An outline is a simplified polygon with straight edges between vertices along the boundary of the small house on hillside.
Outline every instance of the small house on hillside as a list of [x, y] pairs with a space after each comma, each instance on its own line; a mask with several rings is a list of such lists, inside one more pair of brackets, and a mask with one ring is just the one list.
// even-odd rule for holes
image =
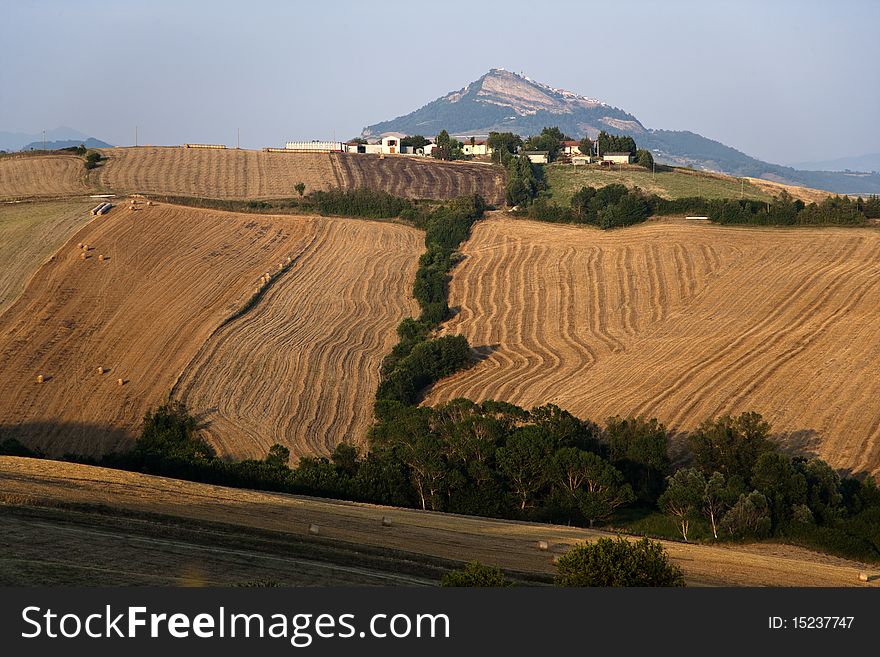
[[572, 157], [582, 155], [582, 154], [579, 148], [579, 141], [562, 141], [561, 144], [561, 154]]
[[532, 164], [547, 164], [549, 160], [549, 151], [523, 151], [522, 154], [527, 156]]
[[488, 146], [486, 140], [475, 140], [473, 144], [469, 141], [464, 141], [463, 143], [462, 150], [465, 155], [480, 156], [486, 156], [491, 154], [491, 150]]
[[395, 136], [387, 136], [382, 138], [381, 143], [381, 153], [386, 154], [399, 154], [401, 151], [399, 138]]
[[633, 154], [626, 152], [609, 152], [602, 155], [603, 162], [608, 162], [618, 164], [629, 164], [634, 161]]

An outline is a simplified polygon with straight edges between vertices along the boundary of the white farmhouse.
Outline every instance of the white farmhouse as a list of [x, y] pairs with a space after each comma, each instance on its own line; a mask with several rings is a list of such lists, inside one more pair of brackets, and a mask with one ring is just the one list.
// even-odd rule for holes
[[531, 163], [536, 164], [547, 164], [549, 161], [549, 151], [523, 151], [522, 154], [528, 157]]
[[605, 162], [609, 162], [619, 164], [629, 164], [633, 162], [633, 155], [627, 152], [609, 152], [602, 155], [602, 160]]

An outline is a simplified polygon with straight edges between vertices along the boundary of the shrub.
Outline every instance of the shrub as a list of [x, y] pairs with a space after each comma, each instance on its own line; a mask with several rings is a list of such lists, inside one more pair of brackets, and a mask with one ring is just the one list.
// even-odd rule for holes
[[558, 560], [555, 582], [558, 586], [571, 587], [633, 587], [640, 586], [663, 587], [684, 587], [684, 579], [680, 568], [670, 562], [668, 556], [660, 543], [646, 538], [634, 542], [618, 537], [616, 539], [600, 538], [596, 542], [577, 545]]
[[509, 587], [513, 584], [498, 567], [481, 564], [480, 562], [474, 561], [466, 565], [463, 569], [450, 571], [442, 576], [441, 586], [446, 587]]

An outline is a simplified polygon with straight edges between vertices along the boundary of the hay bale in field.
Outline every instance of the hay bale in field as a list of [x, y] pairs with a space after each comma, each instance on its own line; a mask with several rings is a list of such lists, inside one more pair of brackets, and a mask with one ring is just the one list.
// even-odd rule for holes
[[390, 517], [386, 516], [383, 516], [381, 523], [383, 527], [389, 527], [392, 525], [392, 521]]
[[320, 531], [319, 525], [315, 524], [310, 524], [308, 530], [310, 535], [319, 535]]
[[117, 380], [117, 384], [118, 386], [122, 386], [125, 385], [125, 380], [121, 378], [118, 378]]
[[79, 244], [78, 242], [77, 248], [81, 250], [82, 248], [83, 250], [84, 245], [81, 241]]
[[103, 254], [99, 254], [98, 259], [99, 261], [103, 261], [105, 260], [105, 256]]
[[85, 260], [88, 256], [87, 253], [84, 252], [80, 254], [80, 258], [81, 260]]
[[36, 377], [36, 382], [41, 384], [42, 383], [46, 380], [45, 379], [44, 375], [40, 374], [39, 373]]
[[860, 581], [864, 582], [868, 582], [869, 580], [869, 576], [867, 572], [860, 572], [858, 576], [859, 580]]
[[546, 551], [549, 549], [549, 545], [547, 541], [546, 541], [541, 540], [537, 542], [537, 549], [541, 550], [542, 551]]
[[105, 369], [101, 366], [98, 366], [97, 369], [97, 374], [102, 375], [105, 373]]

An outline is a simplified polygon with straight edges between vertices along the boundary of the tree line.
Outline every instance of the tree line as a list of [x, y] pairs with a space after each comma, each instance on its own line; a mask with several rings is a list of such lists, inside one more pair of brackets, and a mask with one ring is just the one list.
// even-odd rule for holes
[[630, 188], [616, 183], [599, 188], [584, 186], [573, 195], [568, 206], [557, 204], [536, 193], [535, 198], [518, 209], [519, 214], [535, 220], [557, 223], [587, 224], [606, 229], [631, 225], [642, 222], [653, 216], [666, 216], [676, 214], [699, 214], [718, 224], [740, 224], [793, 226], [830, 225], [863, 226], [876, 214], [880, 217], [880, 202], [873, 198], [867, 200], [836, 196], [829, 196], [819, 203], [805, 203], [784, 191], [772, 201], [720, 199], [709, 199], [701, 197], [688, 197], [670, 200], [645, 192], [638, 187]]

